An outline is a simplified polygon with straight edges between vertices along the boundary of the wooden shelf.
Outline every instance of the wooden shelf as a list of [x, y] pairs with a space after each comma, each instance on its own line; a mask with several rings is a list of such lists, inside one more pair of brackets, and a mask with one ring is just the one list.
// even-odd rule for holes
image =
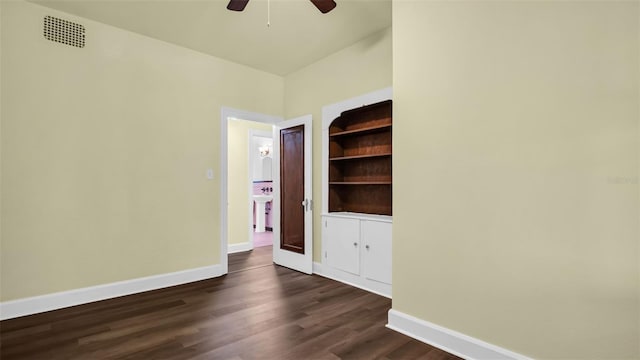
[[352, 182], [329, 182], [329, 185], [390, 185], [393, 183], [390, 181], [356, 181]]
[[328, 135], [331, 137], [335, 137], [355, 135], [360, 135], [377, 132], [387, 131], [391, 129], [392, 125], [390, 123], [388, 124], [376, 125], [357, 129], [335, 132]]
[[389, 153], [380, 153], [378, 154], [371, 154], [357, 155], [351, 156], [333, 157], [328, 160], [332, 161], [336, 161], [353, 160], [364, 159], [368, 158], [383, 157], [391, 156], [393, 154]]
[[328, 175], [329, 181], [328, 212], [347, 212], [386, 215], [392, 215], [392, 102], [388, 100], [382, 102], [346, 111], [333, 121], [329, 128], [329, 159]]

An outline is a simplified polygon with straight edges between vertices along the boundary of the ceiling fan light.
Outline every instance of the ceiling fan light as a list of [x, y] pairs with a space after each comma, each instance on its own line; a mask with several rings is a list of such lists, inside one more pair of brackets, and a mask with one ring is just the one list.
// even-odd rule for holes
[[318, 9], [321, 13], [325, 14], [332, 10], [336, 7], [336, 2], [333, 0], [310, 0]]
[[[334, 9], [337, 5], [334, 0], [310, 0], [318, 9], [321, 13], [325, 14]], [[248, 4], [249, 0], [230, 0], [227, 6], [227, 10], [238, 11], [243, 11], [247, 4]]]
[[248, 4], [249, 0], [230, 0], [229, 5], [228, 3], [227, 8], [228, 10], [237, 11], [243, 11], [247, 4]]

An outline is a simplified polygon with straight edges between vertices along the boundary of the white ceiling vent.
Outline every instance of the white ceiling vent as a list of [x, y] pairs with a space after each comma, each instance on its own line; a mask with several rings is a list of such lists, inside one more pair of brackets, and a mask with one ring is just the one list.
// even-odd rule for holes
[[62, 19], [50, 16], [45, 16], [44, 21], [44, 37], [49, 40], [81, 48], [85, 47], [85, 29], [83, 25], [72, 22]]

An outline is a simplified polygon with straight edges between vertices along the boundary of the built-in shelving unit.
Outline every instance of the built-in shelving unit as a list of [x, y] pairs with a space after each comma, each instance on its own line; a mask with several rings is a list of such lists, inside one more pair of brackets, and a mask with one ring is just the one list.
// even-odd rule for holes
[[322, 110], [322, 262], [314, 265], [314, 272], [385, 296], [390, 297], [392, 288], [392, 103], [392, 88], [385, 88], [325, 106]]
[[330, 125], [328, 135], [329, 141], [328, 212], [348, 212], [385, 215], [392, 215], [392, 105], [391, 99], [381, 102], [342, 112]]

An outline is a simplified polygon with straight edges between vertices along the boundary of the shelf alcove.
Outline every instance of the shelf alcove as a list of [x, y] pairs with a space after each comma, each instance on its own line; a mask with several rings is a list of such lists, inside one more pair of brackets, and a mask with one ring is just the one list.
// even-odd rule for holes
[[348, 212], [384, 215], [392, 215], [392, 100], [386, 100], [381, 102], [342, 112], [340, 116], [333, 121], [329, 127], [328, 212]]

